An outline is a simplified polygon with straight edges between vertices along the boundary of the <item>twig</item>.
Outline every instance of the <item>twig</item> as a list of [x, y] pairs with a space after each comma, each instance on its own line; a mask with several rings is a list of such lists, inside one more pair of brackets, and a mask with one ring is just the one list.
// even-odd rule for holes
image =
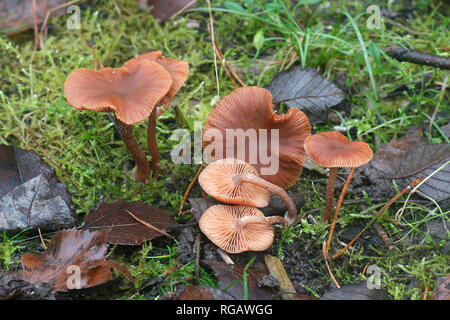
[[204, 164], [204, 162], [202, 162], [202, 163], [198, 169], [196, 174], [190, 183], [188, 187], [185, 192], [179, 208], [178, 216], [180, 216], [183, 210], [184, 205], [191, 190], [197, 179], [200, 174]]
[[40, 229], [38, 226], [38, 231], [39, 235], [42, 245], [44, 248], [45, 249], [47, 249], [47, 247], [42, 236], [42, 234]]
[[326, 256], [326, 251], [325, 253], [326, 247], [326, 242], [324, 239], [322, 250], [323, 250], [323, 254], [326, 265], [329, 273], [333, 281], [338, 288], [340, 288], [340, 286], [333, 273], [328, 262], [328, 258]]
[[36, 52], [39, 48], [39, 37], [38, 30], [37, 13], [37, 9], [36, 0], [33, 0], [33, 15], [34, 33], [34, 50], [36, 50]]
[[191, 1], [186, 5], [166, 20], [168, 20], [172, 19], [179, 15], [191, 6], [191, 5], [196, 4], [196, 1], [198, 0], [193, 0]]
[[197, 284], [199, 283], [200, 275], [199, 276], [200, 267], [199, 269], [200, 258], [201, 240], [201, 234], [199, 233], [197, 234], [196, 245], [196, 251], [195, 268], [195, 272]]
[[401, 47], [392, 45], [387, 47], [385, 51], [389, 56], [399, 61], [404, 62], [410, 62], [415, 64], [426, 65], [443, 69], [450, 70], [450, 58], [421, 52], [414, 50], [408, 50]]
[[230, 264], [234, 264], [233, 260], [230, 258], [228, 254], [219, 248], [217, 248], [217, 251], [220, 256], [225, 263]]
[[137, 217], [131, 212], [129, 210], [125, 209], [126, 212], [136, 220], [142, 224], [153, 230], [158, 232], [170, 238], [175, 238], [166, 232], [156, 227]]
[[[229, 70], [229, 71], [242, 86], [246, 86], [246, 85], [240, 78], [237, 74], [228, 63], [225, 59], [223, 54], [219, 48], [215, 39], [214, 38], [215, 48], [216, 49], [220, 60], [224, 68]], [[233, 81], [232, 79], [233, 83], [236, 83]], [[225, 67], [224, 65], [225, 63]], [[228, 75], [228, 72], [227, 73]], [[230, 78], [231, 80], [231, 77]]]
[[421, 181], [424, 179], [422, 178], [421, 178], [414, 181], [409, 185], [402, 190], [396, 195], [388, 202], [384, 205], [372, 219], [361, 231], [355, 238], [348, 243], [345, 247], [332, 257], [332, 259], [336, 259], [338, 257], [348, 249], [367, 229], [372, 223], [376, 221], [376, 219], [380, 216], [399, 198], [409, 190]]
[[395, 247], [392, 241], [389, 237], [388, 235], [379, 222], [375, 221], [373, 224], [373, 226], [375, 230], [378, 234], [390, 252], [391, 251], [395, 249]]
[[361, 281], [364, 280], [364, 276], [367, 269], [370, 263], [369, 261], [365, 266], [362, 272], [361, 279]]
[[217, 96], [220, 97], [220, 90], [218, 73], [217, 62], [216, 50], [214, 38], [214, 22], [212, 13], [211, 4], [210, 0], [207, 0], [210, 22], [211, 37], [211, 41], [213, 48], [214, 65], [215, 69], [215, 73], [217, 90]]
[[445, 75], [441, 88], [439, 99], [431, 118], [430, 123], [428, 128], [428, 132], [431, 132], [431, 129], [439, 109], [441, 102], [442, 101], [447, 87], [448, 79], [448, 75]]

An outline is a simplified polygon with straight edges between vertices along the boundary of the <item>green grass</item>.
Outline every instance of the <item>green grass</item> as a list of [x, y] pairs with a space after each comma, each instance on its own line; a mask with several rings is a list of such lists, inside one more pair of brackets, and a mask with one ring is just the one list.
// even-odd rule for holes
[[[33, 54], [33, 33], [26, 32], [13, 37], [0, 35], [0, 142], [35, 150], [45, 158], [36, 141], [79, 186], [79, 190], [57, 169], [58, 176], [68, 187], [78, 214], [85, 214], [102, 200], [113, 201], [123, 198], [158, 206], [172, 214], [176, 212], [184, 192], [197, 169], [197, 165], [176, 165], [171, 162], [169, 152], [178, 142], [170, 140], [171, 132], [181, 126], [193, 131], [195, 120], [205, 122], [217, 92], [212, 49], [205, 22], [209, 19], [206, 1], [199, 1], [198, 8], [165, 23], [159, 23], [130, 0], [111, 1], [101, 0], [83, 6], [80, 30], [67, 30], [65, 17], [52, 19], [48, 38], [44, 40], [42, 49]], [[401, 23], [386, 19], [379, 30], [367, 30], [366, 3], [358, 1], [281, 1], [246, 0], [233, 3], [226, 1], [212, 1], [216, 39], [226, 58], [239, 73], [247, 85], [266, 86], [278, 72], [287, 68], [291, 63], [266, 63], [284, 59], [295, 52], [298, 57], [294, 64], [315, 69], [331, 80], [343, 79], [347, 93], [348, 110], [336, 109], [341, 123], [316, 125], [314, 131], [333, 130], [334, 124], [348, 129], [346, 133], [351, 140], [365, 140], [376, 151], [380, 144], [402, 136], [410, 125], [426, 125], [439, 100], [439, 85], [446, 75], [443, 70], [396, 61], [385, 54], [382, 48], [391, 44], [447, 56], [449, 19], [442, 1], [412, 1], [412, 6], [417, 11], [414, 17]], [[172, 107], [158, 120], [157, 135], [163, 170], [171, 173], [157, 177], [145, 186], [134, 181], [132, 157], [114, 134], [113, 125], [104, 114], [74, 110], [65, 100], [63, 88], [65, 78], [74, 68], [93, 67], [93, 55], [88, 43], [95, 39], [98, 54], [105, 66], [118, 67], [134, 55], [160, 48], [165, 56], [187, 61], [190, 65], [190, 77], [173, 101], [179, 111]], [[420, 299], [426, 286], [432, 293], [436, 276], [449, 274], [449, 258], [439, 253], [440, 246], [429, 239], [421, 226], [430, 219], [449, 219], [447, 210], [407, 203], [401, 222], [395, 221], [395, 212], [403, 206], [405, 196], [380, 218], [382, 225], [398, 242], [399, 251], [393, 253], [381, 252], [368, 257], [360, 252], [346, 253], [340, 260], [331, 262], [331, 266], [341, 284], [351, 283], [359, 279], [367, 261], [382, 268], [382, 286], [397, 299]], [[156, 252], [164, 258], [154, 258], [154, 248], [148, 244], [129, 261], [124, 261], [137, 279], [137, 290], [146, 278], [162, 275], [167, 269], [178, 265], [176, 244]], [[326, 179], [305, 171], [298, 183], [288, 191], [304, 193], [306, 202], [300, 213], [323, 207]], [[327, 236], [329, 228], [324, 224], [312, 225], [305, 223], [299, 227], [284, 232], [277, 248], [282, 258], [283, 244], [302, 236], [312, 243], [321, 243]], [[343, 206], [337, 226], [341, 228], [367, 222], [378, 209], [377, 202]], [[3, 236], [0, 245], [0, 260], [4, 269], [15, 263], [13, 256], [30, 250], [31, 245], [16, 246], [9, 236]], [[169, 275], [160, 287], [159, 295], [174, 289], [173, 283], [193, 276], [195, 266], [190, 262]], [[426, 132], [425, 138], [440, 144], [449, 140], [438, 128], [446, 124], [449, 119], [438, 117], [431, 132]], [[219, 63], [218, 72], [221, 98], [232, 91], [234, 87]], [[146, 123], [134, 127], [135, 134], [145, 149]], [[380, 1], [379, 6], [399, 12], [403, 2]], [[217, 286], [214, 277], [202, 269], [201, 284]], [[426, 236], [423, 245], [405, 244], [405, 237], [410, 239], [421, 235]], [[142, 295], [131, 290], [120, 297], [142, 299]], [[449, 110], [447, 93], [438, 110]], [[200, 189], [197, 184], [191, 192], [192, 197], [200, 196]], [[200, 21], [199, 28], [188, 27], [191, 19]], [[313, 215], [318, 219], [322, 211], [314, 211]]]

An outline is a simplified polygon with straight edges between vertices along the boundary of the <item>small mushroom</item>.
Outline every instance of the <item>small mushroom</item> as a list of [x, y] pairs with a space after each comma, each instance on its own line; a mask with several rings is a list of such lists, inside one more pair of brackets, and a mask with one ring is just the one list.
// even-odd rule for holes
[[373, 152], [368, 144], [364, 142], [352, 141], [339, 132], [335, 131], [323, 132], [318, 134], [312, 135], [306, 139], [304, 147], [307, 153], [314, 162], [320, 166], [329, 168], [329, 176], [326, 197], [326, 202], [324, 212], [322, 217], [322, 221], [329, 221], [331, 217], [331, 213], [334, 191], [338, 168], [353, 168], [358, 167], [370, 161], [373, 156]]
[[[290, 108], [286, 114], [278, 114], [274, 112], [272, 103], [273, 97], [268, 90], [257, 87], [243, 87], [237, 89], [219, 101], [209, 115], [203, 131], [203, 148], [212, 143], [222, 145], [223, 149], [222, 158], [237, 158], [253, 165], [260, 174], [262, 178], [283, 188], [287, 188], [291, 186], [298, 180], [306, 155], [303, 145], [305, 140], [310, 134], [311, 127], [305, 114], [296, 108]], [[227, 130], [236, 130], [240, 129], [244, 132], [255, 130], [256, 140], [245, 144], [245, 149], [238, 150], [239, 144], [227, 140]], [[279, 164], [276, 173], [267, 173], [263, 170], [271, 165], [261, 158], [262, 148], [266, 149], [268, 157]], [[277, 141], [272, 141], [272, 133], [277, 130], [279, 138]], [[262, 139], [264, 132], [268, 141], [265, 146]], [[207, 163], [220, 158], [215, 153], [214, 159], [207, 159]], [[275, 142], [278, 153], [271, 149]], [[218, 130], [222, 134], [219, 136], [214, 135]], [[251, 157], [257, 157], [255, 162]]]
[[269, 203], [271, 192], [277, 195], [286, 203], [288, 210], [284, 217], [288, 225], [293, 224], [297, 216], [296, 208], [294, 203], [284, 189], [260, 177], [256, 169], [251, 165], [242, 160], [229, 158], [214, 161], [205, 168], [199, 176], [199, 182], [205, 192], [221, 202], [258, 207], [266, 207]]
[[[159, 103], [164, 105], [167, 108], [175, 95], [180, 89], [188, 76], [189, 70], [189, 66], [187, 62], [180, 60], [162, 57], [162, 51], [152, 51], [129, 60], [123, 65], [132, 71], [138, 66], [141, 61], [152, 61], [157, 63], [166, 69], [166, 70], [170, 75], [172, 79], [172, 83], [169, 90]], [[148, 127], [148, 136], [147, 134], [149, 152], [152, 158], [151, 163], [152, 171], [156, 172], [160, 171], [159, 166], [159, 154], [156, 137], [156, 119], [158, 118], [155, 107], [149, 118]]]
[[101, 112], [114, 112], [121, 129], [123, 141], [135, 160], [137, 168], [135, 176], [137, 181], [148, 183], [150, 174], [150, 167], [145, 154], [138, 144], [132, 133], [132, 126], [150, 116], [155, 108], [156, 104], [167, 94], [172, 84], [172, 80], [165, 68], [153, 61], [141, 61], [131, 70], [125, 67], [115, 68], [103, 68], [99, 70], [94, 70], [83, 68], [77, 69], [71, 72], [66, 79], [64, 86], [65, 95], [69, 104], [79, 110], [87, 110]]
[[226, 252], [235, 254], [247, 251], [263, 251], [269, 248], [273, 244], [274, 234], [271, 224], [279, 223], [284, 224], [284, 218], [277, 216], [267, 217], [259, 210], [253, 207], [245, 206], [229, 206], [220, 204], [212, 206], [204, 212], [199, 221], [199, 226], [201, 230], [213, 243]]

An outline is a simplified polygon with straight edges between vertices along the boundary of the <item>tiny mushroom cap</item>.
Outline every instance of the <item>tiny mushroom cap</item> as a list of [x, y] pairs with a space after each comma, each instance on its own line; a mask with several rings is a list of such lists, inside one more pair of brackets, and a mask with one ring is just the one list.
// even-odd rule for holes
[[269, 204], [270, 198], [270, 192], [266, 189], [251, 183], [244, 182], [236, 184], [233, 178], [239, 174], [247, 173], [259, 177], [257, 170], [251, 165], [241, 160], [228, 158], [218, 160], [211, 163], [201, 172], [198, 179], [200, 184], [204, 191], [219, 201], [232, 204], [238, 204], [256, 207], [265, 207]]
[[162, 57], [162, 51], [151, 51], [129, 60], [123, 65], [131, 70], [132, 70], [142, 61], [144, 60], [156, 62], [166, 69], [166, 70], [170, 75], [172, 79], [172, 83], [170, 88], [168, 92], [162, 100], [161, 103], [165, 105], [168, 105], [175, 95], [180, 89], [188, 77], [189, 71], [189, 66], [187, 62], [180, 60]]
[[79, 110], [88, 110], [95, 111], [114, 112], [117, 118], [125, 124], [130, 125], [137, 123], [149, 117], [158, 102], [165, 97], [172, 85], [172, 80], [170, 74], [159, 64], [153, 61], [145, 60], [135, 64], [131, 70], [126, 67], [114, 68], [103, 68], [99, 70], [94, 70], [83, 68], [72, 71], [66, 79], [64, 86], [64, 90], [66, 98], [70, 105]]
[[367, 143], [359, 141], [351, 141], [341, 133], [336, 131], [324, 132], [309, 136], [306, 140], [304, 147], [307, 153], [315, 163], [323, 167], [334, 168], [350, 168], [362, 166], [370, 161], [373, 156], [373, 151]]
[[226, 252], [235, 254], [247, 251], [263, 251], [267, 249], [272, 245], [274, 238], [274, 233], [271, 224], [267, 222], [266, 218], [261, 211], [253, 207], [243, 206], [214, 205], [204, 212], [199, 221], [199, 226], [201, 230], [213, 243]]
[[[290, 108], [286, 114], [277, 114], [274, 109], [272, 94], [267, 89], [249, 86], [237, 89], [219, 101], [209, 115], [202, 134], [203, 145], [208, 158], [208, 148], [220, 146], [222, 154], [218, 155], [216, 149], [211, 156], [216, 160], [220, 158], [238, 158], [252, 164], [260, 174], [262, 178], [283, 188], [291, 187], [298, 180], [306, 155], [303, 145], [305, 140], [310, 134], [311, 127], [305, 114], [296, 108]], [[245, 147], [239, 148], [239, 132], [243, 133]], [[229, 140], [228, 130], [234, 130], [233, 142]], [[270, 159], [269, 163], [260, 157], [266, 157]], [[245, 142], [247, 133], [249, 138], [249, 143]], [[272, 164], [276, 167], [273, 171]], [[256, 161], [252, 158], [257, 157]]]

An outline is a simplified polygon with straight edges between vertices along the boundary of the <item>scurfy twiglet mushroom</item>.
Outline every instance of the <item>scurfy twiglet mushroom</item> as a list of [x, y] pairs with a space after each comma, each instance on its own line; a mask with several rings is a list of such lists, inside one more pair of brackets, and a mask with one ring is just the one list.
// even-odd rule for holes
[[131, 70], [125, 67], [113, 68], [104, 68], [97, 70], [82, 68], [72, 71], [66, 79], [64, 86], [65, 96], [70, 105], [79, 110], [87, 110], [99, 112], [114, 112], [121, 129], [123, 141], [135, 160], [137, 168], [135, 175], [137, 181], [149, 183], [150, 169], [145, 152], [141, 149], [132, 133], [132, 126], [150, 116], [155, 108], [156, 104], [167, 94], [172, 84], [172, 80], [169, 73], [157, 63], [152, 61], [141, 61]]
[[306, 139], [304, 147], [307, 153], [315, 163], [323, 167], [329, 168], [329, 176], [326, 197], [326, 203], [322, 218], [322, 221], [329, 221], [331, 217], [331, 211], [333, 202], [334, 190], [337, 174], [339, 168], [353, 168], [361, 166], [371, 160], [373, 156], [373, 152], [367, 143], [358, 141], [351, 141], [339, 132], [335, 131], [324, 132], [312, 135]]
[[259, 207], [266, 207], [269, 203], [269, 192], [276, 194], [286, 203], [288, 210], [284, 217], [287, 225], [293, 224], [297, 216], [296, 208], [294, 203], [285, 190], [280, 187], [261, 178], [255, 168], [251, 165], [238, 159], [227, 158], [215, 161], [207, 166], [199, 176], [199, 182], [204, 191], [216, 199], [225, 203], [236, 204]]
[[238, 205], [240, 206], [231, 206], [219, 204], [211, 207], [201, 215], [199, 226], [202, 232], [216, 245], [223, 250], [229, 253], [239, 253], [247, 251], [263, 251], [269, 248], [273, 244], [274, 234], [271, 224], [279, 223], [284, 224], [284, 219], [279, 216], [265, 217], [261, 211], [253, 207]]
[[[306, 138], [310, 135], [311, 127], [306, 115], [296, 108], [290, 108], [286, 114], [278, 114], [273, 110], [272, 97], [271, 93], [266, 89], [257, 87], [243, 87], [237, 89], [219, 101], [209, 115], [203, 131], [203, 147], [207, 148], [210, 144], [221, 145], [223, 149], [222, 158], [236, 158], [251, 163], [259, 173], [262, 178], [282, 188], [287, 188], [296, 183], [301, 173], [303, 164], [306, 158], [306, 154], [303, 145]], [[236, 137], [227, 137], [227, 130], [240, 130], [245, 133], [254, 133], [256, 140], [246, 144], [238, 150], [239, 145]], [[270, 166], [261, 159], [261, 153], [267, 153], [271, 163], [279, 163], [276, 173], [263, 173], [264, 169]], [[272, 132], [277, 132], [279, 139], [272, 139]], [[207, 159], [207, 163], [220, 158], [214, 153], [214, 159]], [[250, 161], [251, 157], [257, 156], [256, 163]], [[272, 151], [273, 145], [277, 148], [278, 152]], [[265, 144], [262, 138], [268, 139]], [[221, 135], [214, 135], [218, 131]], [[235, 141], [226, 141], [231, 139]]]

